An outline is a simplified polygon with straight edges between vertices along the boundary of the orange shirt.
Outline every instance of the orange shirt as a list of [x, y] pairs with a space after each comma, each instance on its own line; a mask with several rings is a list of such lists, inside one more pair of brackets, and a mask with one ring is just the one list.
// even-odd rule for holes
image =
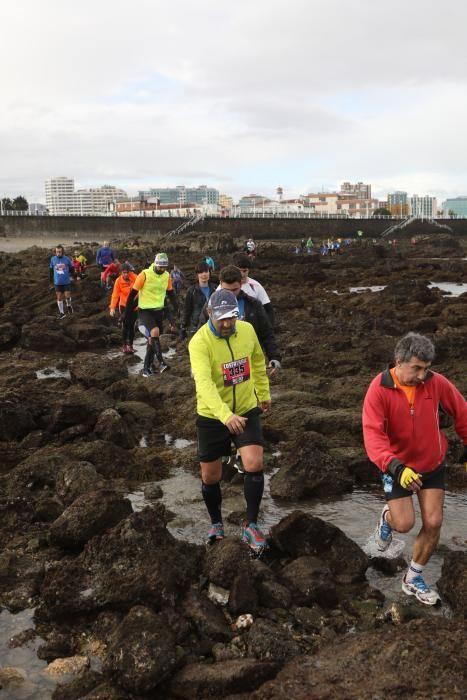
[[110, 305], [110, 309], [114, 309], [118, 306], [125, 306], [130, 292], [137, 276], [135, 272], [128, 272], [128, 282], [125, 282], [122, 275], [117, 278], [114, 285]]
[[390, 372], [396, 386], [403, 391], [407, 398], [410, 408], [413, 408], [415, 404], [416, 386], [408, 386], [401, 384], [397, 377], [396, 373], [395, 368], [391, 368]]

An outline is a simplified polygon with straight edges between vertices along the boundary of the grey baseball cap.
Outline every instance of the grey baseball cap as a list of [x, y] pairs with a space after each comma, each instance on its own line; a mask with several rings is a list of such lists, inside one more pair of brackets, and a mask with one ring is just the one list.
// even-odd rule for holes
[[212, 310], [212, 318], [215, 320], [220, 320], [228, 318], [238, 318], [239, 312], [236, 296], [230, 291], [225, 289], [221, 289], [214, 292], [210, 297], [208, 305]]

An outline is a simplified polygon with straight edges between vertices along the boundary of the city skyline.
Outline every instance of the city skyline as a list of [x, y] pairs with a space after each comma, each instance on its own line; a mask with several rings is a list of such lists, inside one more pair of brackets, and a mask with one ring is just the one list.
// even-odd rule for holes
[[131, 195], [151, 187], [206, 184], [236, 198], [253, 192], [272, 197], [279, 185], [288, 199], [308, 192], [337, 189], [343, 180], [371, 182], [373, 195], [380, 199], [397, 190], [436, 196], [439, 201], [467, 194], [467, 148], [463, 134], [467, 98], [465, 66], [467, 50], [463, 36], [467, 7], [452, 0], [442, 2], [414, 0], [408, 4], [395, 0], [390, 7], [361, 0], [348, 4], [332, 0], [324, 5], [314, 0], [293, 0], [286, 8], [262, 1], [252, 4], [242, 0], [233, 5], [205, 0], [195, 5], [181, 0], [176, 12], [166, 3], [135, 0], [130, 9], [108, 0], [95, 4], [85, 0], [72, 9], [57, 0], [24, 2], [4, 8], [3, 24], [18, 30], [6, 32], [0, 48], [4, 66], [14, 61], [15, 71], [6, 71], [2, 79], [2, 111], [0, 115], [0, 197], [22, 194], [31, 201], [44, 201], [43, 180], [72, 173], [78, 187], [94, 188], [106, 184], [122, 188]]

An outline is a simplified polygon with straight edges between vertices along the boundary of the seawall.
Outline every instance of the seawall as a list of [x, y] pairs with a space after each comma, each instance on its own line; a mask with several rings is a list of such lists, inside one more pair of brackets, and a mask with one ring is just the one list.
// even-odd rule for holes
[[[77, 240], [100, 241], [105, 238], [118, 239], [135, 236], [153, 237], [168, 233], [182, 223], [185, 219], [175, 218], [128, 217], [72, 217], [30, 216], [24, 217], [0, 216], [0, 237], [9, 238], [19, 237], [30, 238], [72, 238]], [[365, 237], [378, 237], [396, 220], [374, 219], [315, 219], [269, 218], [207, 218], [192, 228], [188, 229], [188, 233], [224, 233], [235, 238], [246, 238], [251, 235], [255, 239], [261, 240], [314, 238], [318, 242], [323, 239], [355, 236], [358, 230], [362, 230]], [[417, 221], [401, 231], [393, 234], [394, 238], [439, 232], [429, 223]], [[467, 236], [467, 220], [439, 220], [451, 227], [454, 235]]]

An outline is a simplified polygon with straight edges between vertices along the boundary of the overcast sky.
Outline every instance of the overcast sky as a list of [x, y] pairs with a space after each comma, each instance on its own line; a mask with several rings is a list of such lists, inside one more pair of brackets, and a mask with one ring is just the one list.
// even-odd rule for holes
[[154, 0], [19, 0], [3, 4], [1, 18], [0, 196], [24, 194], [32, 201], [44, 201], [44, 179], [61, 175], [74, 177], [77, 186], [117, 185], [132, 194], [145, 187], [207, 184], [236, 197], [253, 192], [273, 196], [279, 184], [287, 197], [318, 190], [338, 188], [343, 180], [370, 182], [377, 197], [400, 188], [412, 193], [446, 196], [467, 195], [467, 40], [467, 3], [462, 0], [394, 0], [385, 3], [372, 0], [269, 0], [180, 0], [173, 2]]

